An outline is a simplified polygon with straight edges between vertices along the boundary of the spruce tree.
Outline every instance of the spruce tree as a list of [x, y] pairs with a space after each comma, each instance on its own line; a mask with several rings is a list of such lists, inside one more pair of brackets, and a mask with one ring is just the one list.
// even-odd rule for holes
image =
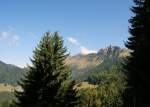
[[134, 0], [135, 6], [133, 6], [131, 10], [136, 15], [129, 20], [129, 21], [131, 24], [129, 31], [131, 35], [131, 37], [129, 37], [127, 42], [125, 46], [131, 50], [130, 54], [132, 55], [128, 58], [127, 64], [125, 66], [125, 70], [127, 74], [128, 80], [128, 87], [125, 94], [125, 102], [124, 106], [127, 107], [150, 107], [150, 98], [149, 100], [150, 94], [150, 62], [149, 64], [150, 58], [150, 15], [150, 0]]
[[66, 47], [64, 47], [62, 38], [60, 37], [59, 36], [57, 32], [56, 32], [52, 35], [51, 36], [49, 32], [47, 32], [42, 39], [38, 45], [33, 52], [34, 54], [32, 60], [31, 58], [32, 64], [32, 66], [29, 66], [29, 71], [25, 77], [20, 83], [21, 88], [22, 86], [22, 91], [20, 92], [16, 91], [16, 96], [17, 100], [15, 102], [15, 106], [20, 107], [57, 107], [59, 100], [58, 94], [62, 85], [62, 83], [68, 79], [69, 74], [70, 70], [68, 70], [68, 68], [65, 63], [65, 61], [68, 55]]
[[75, 107], [79, 106], [81, 102], [80, 101], [80, 97], [77, 90], [74, 88], [75, 86], [76, 85], [74, 80], [72, 81], [70, 81], [67, 85], [67, 87], [64, 93], [62, 106], [60, 107]]

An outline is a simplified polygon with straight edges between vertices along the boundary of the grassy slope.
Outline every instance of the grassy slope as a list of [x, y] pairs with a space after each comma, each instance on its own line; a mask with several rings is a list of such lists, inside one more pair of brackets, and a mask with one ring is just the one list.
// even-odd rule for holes
[[0, 107], [1, 107], [1, 105], [2, 103], [7, 101], [10, 102], [11, 102], [11, 101], [14, 97], [14, 90], [21, 90], [21, 87], [17, 86], [6, 85], [4, 84], [0, 84]]

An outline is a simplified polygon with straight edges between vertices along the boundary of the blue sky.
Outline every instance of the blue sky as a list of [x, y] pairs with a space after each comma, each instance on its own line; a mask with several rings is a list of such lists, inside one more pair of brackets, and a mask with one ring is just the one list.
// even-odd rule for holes
[[47, 31], [53, 32], [58, 31], [63, 38], [67, 47], [72, 56], [78, 53], [82, 53], [85, 54], [98, 51], [101, 48], [103, 48], [111, 44], [120, 46], [124, 48], [124, 42], [129, 35], [128, 30], [129, 25], [128, 20], [131, 16], [131, 13], [129, 9], [132, 5], [132, 0], [0, 0], [0, 51], [1, 49], [0, 56], [0, 60], [4, 61], [4, 62], [17, 65], [22, 67], [26, 65], [27, 63], [30, 64], [29, 58], [33, 56], [32, 52], [35, 47], [43, 35]]

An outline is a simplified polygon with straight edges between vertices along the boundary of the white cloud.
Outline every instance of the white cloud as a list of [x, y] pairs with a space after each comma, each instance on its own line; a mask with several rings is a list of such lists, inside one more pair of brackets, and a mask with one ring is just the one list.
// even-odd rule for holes
[[8, 31], [9, 32], [5, 31], [1, 31], [3, 32], [0, 32], [0, 42], [6, 43], [8, 46], [13, 47], [18, 45], [20, 41], [20, 37], [17, 35], [13, 33]]
[[4, 40], [8, 37], [8, 33], [6, 32], [0, 32], [0, 40]]
[[68, 40], [68, 42], [76, 46], [80, 49], [80, 53], [84, 55], [86, 55], [92, 53], [97, 53], [97, 51], [91, 50], [80, 44], [75, 38], [71, 37], [69, 37]]
[[97, 51], [87, 49], [86, 47], [82, 46], [81, 47], [81, 54], [85, 55], [93, 53], [97, 53]]
[[79, 46], [79, 45], [78, 41], [74, 38], [72, 37], [68, 37], [68, 41], [72, 44]]

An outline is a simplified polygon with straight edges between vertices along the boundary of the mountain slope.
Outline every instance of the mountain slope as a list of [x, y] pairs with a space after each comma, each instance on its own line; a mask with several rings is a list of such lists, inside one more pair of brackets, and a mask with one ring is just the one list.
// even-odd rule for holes
[[25, 70], [13, 65], [4, 63], [5, 62], [0, 61], [0, 83], [4, 83], [9, 84], [16, 85], [17, 83], [23, 75], [25, 71]]
[[[124, 59], [122, 58], [124, 58], [129, 55], [129, 50], [124, 48], [122, 50], [120, 47], [116, 46], [111, 46], [111, 45], [107, 47], [99, 50], [97, 53], [94, 53], [86, 55], [79, 54], [68, 58], [66, 62], [71, 68], [72, 70], [72, 74], [73, 78], [79, 78], [84, 75], [88, 75], [86, 74], [93, 71], [98, 71], [98, 72], [107, 70], [111, 69], [114, 65], [117, 66], [115, 65]], [[28, 70], [24, 69], [23, 69], [13, 65], [4, 63], [5, 62], [0, 61], [0, 83], [7, 83], [12, 85], [16, 85], [17, 83], [23, 75]]]
[[122, 61], [125, 57], [129, 56], [129, 50], [125, 48], [123, 48], [123, 49], [117, 46], [113, 46], [111, 45], [105, 48], [101, 49], [96, 53], [85, 55], [79, 54], [68, 58], [67, 63], [71, 68], [72, 70], [72, 75], [74, 78], [78, 78], [77, 77], [89, 72], [96, 71], [103, 71], [111, 69], [114, 65], [115, 66]]

